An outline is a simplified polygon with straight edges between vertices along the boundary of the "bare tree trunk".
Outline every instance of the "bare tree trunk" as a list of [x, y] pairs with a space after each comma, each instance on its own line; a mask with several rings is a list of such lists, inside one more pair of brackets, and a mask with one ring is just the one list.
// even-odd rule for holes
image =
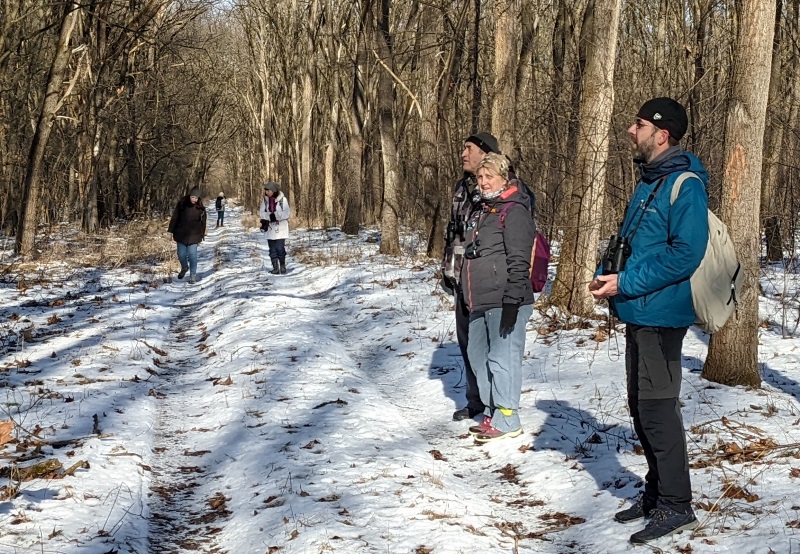
[[481, 15], [482, 11], [481, 6], [481, 0], [474, 0], [474, 10], [473, 29], [470, 56], [470, 79], [472, 86], [471, 119], [471, 132], [477, 132], [480, 126], [480, 119], [482, 95], [482, 88], [479, 71], [479, 52]]
[[315, 29], [319, 15], [319, 0], [310, 0], [308, 11], [307, 30], [307, 57], [302, 79], [301, 108], [302, 125], [300, 135], [300, 173], [299, 180], [300, 200], [298, 207], [305, 216], [306, 221], [311, 225], [318, 225], [316, 206], [312, 205], [310, 191], [314, 186], [313, 165], [313, 121], [316, 86], [316, 43], [314, 38], [317, 34]]
[[89, 108], [86, 116], [88, 123], [87, 128], [93, 131], [91, 142], [92, 148], [89, 155], [90, 163], [88, 169], [89, 173], [84, 200], [84, 207], [82, 221], [82, 229], [88, 233], [95, 233], [99, 227], [98, 214], [98, 197], [100, 174], [100, 158], [102, 151], [102, 141], [104, 137], [102, 130], [103, 126], [98, 119], [98, 110], [95, 104], [96, 100], [94, 92], [89, 97]]
[[571, 15], [566, 5], [567, 0], [559, 0], [554, 26], [552, 44], [553, 71], [551, 76], [550, 99], [551, 103], [548, 110], [548, 147], [546, 179], [548, 196], [553, 202], [552, 207], [553, 219], [566, 222], [566, 203], [560, 201], [564, 195], [564, 182], [566, 174], [566, 163], [567, 156], [565, 150], [567, 143], [564, 137], [567, 130], [562, 95], [565, 82], [565, 63], [571, 27], [570, 22]]
[[331, 107], [331, 117], [328, 142], [325, 149], [325, 155], [324, 168], [325, 172], [324, 179], [324, 226], [331, 227], [335, 224], [334, 207], [333, 203], [335, 186], [334, 180], [335, 170], [335, 166], [338, 138], [338, 130], [341, 107], [340, 97], [339, 93], [340, 89], [340, 74], [336, 72], [334, 79], [333, 97]]
[[516, 75], [520, 52], [519, 28], [520, 11], [520, 0], [495, 0], [494, 9], [495, 31], [495, 55], [491, 129], [499, 142], [501, 150], [508, 153], [512, 153], [515, 146], [515, 140], [514, 131], [516, 127], [515, 115], [516, 111]]
[[48, 75], [45, 94], [28, 157], [23, 188], [22, 213], [15, 242], [15, 253], [28, 258], [33, 252], [37, 220], [39, 190], [40, 184], [39, 180], [45, 151], [55, 117], [63, 102], [62, 87], [70, 55], [69, 43], [80, 13], [76, 4], [72, 1], [68, 1], [64, 5], [58, 40]]
[[730, 109], [727, 115], [725, 155], [726, 164], [722, 196], [722, 218], [728, 225], [744, 275], [738, 318], [729, 322], [720, 332], [713, 335], [709, 345], [709, 351], [703, 370], [703, 377], [716, 382], [733, 385], [759, 386], [761, 381], [758, 365], [758, 277], [761, 242], [759, 211], [761, 188], [761, 173], [766, 113], [769, 89], [770, 71], [776, 7], [775, 1], [753, 0], [742, 0], [739, 6], [739, 26], [734, 57], [733, 84]]
[[352, 77], [352, 87], [348, 107], [348, 172], [349, 180], [346, 187], [345, 210], [342, 231], [349, 235], [358, 235], [363, 218], [363, 187], [364, 173], [365, 127], [364, 116], [366, 108], [363, 74], [366, 53], [365, 46], [364, 28], [370, 12], [365, 8], [360, 15], [359, 30], [355, 37], [354, 59], [351, 67]]
[[782, 0], [777, 0], [770, 78], [767, 118], [770, 123], [766, 128], [764, 143], [764, 161], [762, 169], [761, 220], [764, 229], [766, 242], [766, 261], [771, 262], [783, 259], [783, 242], [781, 228], [781, 213], [779, 201], [778, 180], [780, 167], [779, 162], [786, 123], [781, 101], [785, 98], [782, 83], [781, 30]]
[[418, 44], [421, 74], [419, 100], [422, 111], [420, 125], [419, 148], [421, 175], [421, 188], [424, 194], [436, 198], [428, 244], [428, 256], [439, 258], [443, 254], [442, 241], [437, 239], [439, 235], [443, 235], [442, 222], [442, 205], [441, 196], [437, 194], [439, 176], [438, 171], [438, 89], [438, 61], [437, 30], [440, 26], [435, 8], [429, 4], [419, 11], [419, 28], [420, 38]]
[[400, 177], [398, 153], [395, 134], [393, 109], [394, 99], [393, 73], [392, 44], [389, 21], [389, 0], [381, 0], [376, 4], [379, 10], [378, 19], [378, 27], [374, 35], [376, 46], [383, 67], [378, 69], [378, 123], [380, 135], [384, 178], [381, 217], [381, 242], [379, 251], [383, 254], [396, 255], [400, 254], [399, 231], [398, 227], [400, 214], [399, 199]]
[[577, 159], [577, 180], [570, 199], [568, 222], [572, 223], [566, 229], [557, 276], [551, 296], [553, 303], [570, 313], [585, 316], [594, 314], [594, 300], [587, 288], [596, 267], [596, 248], [599, 241], [603, 212], [611, 117], [614, 103], [614, 71], [621, 0], [595, 2], [590, 0], [584, 22], [588, 47], [581, 105]]

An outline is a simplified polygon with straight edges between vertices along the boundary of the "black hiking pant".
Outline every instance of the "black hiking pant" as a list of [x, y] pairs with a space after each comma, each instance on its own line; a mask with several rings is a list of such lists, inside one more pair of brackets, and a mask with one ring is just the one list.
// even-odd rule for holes
[[686, 442], [679, 401], [682, 374], [681, 367], [681, 357], [682, 343], [688, 328], [649, 327], [626, 324], [626, 367], [628, 403], [635, 431], [642, 445], [648, 465], [648, 471], [645, 477], [645, 495], [663, 506], [682, 513], [690, 513], [692, 496]]
[[466, 390], [467, 407], [478, 412], [483, 412], [484, 406], [481, 400], [476, 376], [470, 364], [467, 351], [469, 328], [469, 311], [466, 305], [462, 291], [457, 289], [455, 296], [455, 312], [456, 334], [457, 340], [465, 366]]

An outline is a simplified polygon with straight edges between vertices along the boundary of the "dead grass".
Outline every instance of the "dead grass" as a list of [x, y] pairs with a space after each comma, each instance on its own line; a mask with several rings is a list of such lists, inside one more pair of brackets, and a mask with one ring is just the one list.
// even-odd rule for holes
[[260, 225], [260, 219], [258, 215], [250, 212], [246, 212], [241, 215], [241, 223], [245, 230], [259, 229]]
[[62, 226], [52, 232], [46, 237], [38, 237], [37, 242], [38, 253], [34, 260], [24, 262], [14, 261], [0, 266], [0, 273], [7, 278], [17, 276], [28, 281], [34, 276], [40, 280], [47, 280], [47, 266], [55, 264], [76, 267], [95, 267], [109, 269], [132, 266], [146, 266], [149, 271], [156, 273], [169, 271], [169, 264], [174, 258], [174, 242], [166, 230], [169, 223], [165, 220], [137, 220], [92, 234], [83, 233], [77, 226]]
[[362, 250], [356, 246], [352, 245], [336, 243], [328, 247], [310, 249], [300, 245], [292, 245], [292, 252], [293, 258], [301, 264], [320, 267], [358, 263], [364, 259], [364, 254]]

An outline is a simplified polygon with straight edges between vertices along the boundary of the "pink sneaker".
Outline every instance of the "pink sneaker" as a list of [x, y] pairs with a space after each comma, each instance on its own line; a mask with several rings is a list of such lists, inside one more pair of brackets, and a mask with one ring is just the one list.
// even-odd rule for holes
[[475, 441], [481, 443], [485, 443], [507, 438], [513, 438], [521, 435], [523, 431], [521, 428], [515, 430], [503, 432], [493, 427], [491, 427], [487, 430], [475, 435]]
[[485, 415], [480, 424], [469, 427], [469, 433], [474, 436], [487, 432], [491, 429], [491, 418], [486, 416]]

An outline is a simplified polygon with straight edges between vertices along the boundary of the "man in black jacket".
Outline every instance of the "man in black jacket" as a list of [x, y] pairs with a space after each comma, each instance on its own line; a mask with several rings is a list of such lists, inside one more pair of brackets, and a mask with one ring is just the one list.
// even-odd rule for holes
[[465, 224], [480, 196], [473, 196], [477, 182], [475, 175], [478, 165], [489, 152], [501, 153], [497, 139], [489, 133], [479, 132], [467, 137], [461, 156], [464, 174], [455, 187], [445, 239], [442, 286], [449, 294], [454, 294], [456, 329], [456, 336], [465, 366], [467, 406], [454, 412], [453, 419], [457, 421], [472, 418], [483, 413], [485, 408], [480, 399], [476, 378], [469, 362], [467, 353], [469, 318], [469, 312], [464, 300], [462, 287], [459, 282], [459, 276], [463, 259]]

